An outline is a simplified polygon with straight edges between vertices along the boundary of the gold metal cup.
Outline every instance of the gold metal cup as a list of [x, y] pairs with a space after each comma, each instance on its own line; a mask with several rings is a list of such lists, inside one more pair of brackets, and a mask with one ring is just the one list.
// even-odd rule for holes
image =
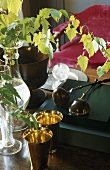
[[40, 111], [38, 114], [37, 112], [36, 119], [43, 127], [47, 127], [53, 132], [53, 136], [50, 142], [50, 146], [49, 153], [53, 153], [56, 152], [58, 143], [58, 137], [59, 127], [59, 123], [63, 118], [63, 116], [61, 112], [54, 110], [42, 110], [44, 111]]
[[50, 143], [50, 139], [51, 139], [53, 135], [52, 131], [47, 128], [42, 127], [38, 130], [30, 129], [26, 130], [23, 134], [23, 138], [27, 141], [30, 154], [31, 160], [31, 169], [34, 170], [43, 170], [47, 168], [48, 166], [48, 159]]

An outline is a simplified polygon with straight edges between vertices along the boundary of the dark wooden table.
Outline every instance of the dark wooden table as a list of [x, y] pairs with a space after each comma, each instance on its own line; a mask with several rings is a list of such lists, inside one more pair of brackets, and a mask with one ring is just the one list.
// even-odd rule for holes
[[[59, 143], [57, 152], [49, 155], [48, 165], [48, 169], [51, 170], [110, 170], [110, 154], [107, 154], [91, 150], [73, 146], [61, 144], [60, 145]], [[16, 132], [18, 133], [14, 133], [14, 137], [22, 142], [23, 146], [21, 151], [18, 153], [14, 155], [10, 156], [4, 156], [0, 155], [0, 170], [30, 170], [30, 159], [28, 149], [26, 145], [26, 143], [22, 137], [22, 133], [24, 132]], [[88, 76], [90, 81], [93, 81], [97, 78], [95, 70], [87, 70], [86, 73]], [[101, 79], [109, 77], [109, 74], [105, 74]]]
[[[52, 154], [49, 155], [48, 168], [48, 170], [110, 170], [110, 154], [107, 154], [90, 150], [73, 146], [67, 145], [63, 145], [59, 144], [58, 147], [58, 149], [56, 153]], [[14, 155], [10, 156], [4, 156], [0, 155], [0, 170], [30, 170], [30, 159], [28, 149], [25, 142], [22, 138], [22, 133], [20, 132], [15, 134], [14, 133], [15, 138], [20, 139], [18, 140], [22, 141], [23, 146], [22, 150], [18, 153]]]

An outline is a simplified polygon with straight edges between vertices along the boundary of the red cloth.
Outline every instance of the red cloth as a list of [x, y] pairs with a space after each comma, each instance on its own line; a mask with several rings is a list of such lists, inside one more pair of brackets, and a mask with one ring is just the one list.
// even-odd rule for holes
[[[110, 41], [110, 6], [103, 4], [99, 4], [101, 5], [95, 5], [90, 7], [79, 13], [75, 14], [76, 18], [80, 20], [81, 24], [82, 25], [86, 24], [89, 29], [90, 32], [93, 32], [94, 36], [101, 37], [99, 38], [103, 38], [107, 41]], [[51, 66], [52, 66], [60, 62], [62, 62], [66, 64], [71, 67], [76, 66], [77, 60], [77, 58], [81, 55], [83, 51], [83, 47], [82, 43], [79, 43], [80, 37], [78, 34], [72, 41], [73, 42], [68, 42], [62, 46], [61, 47], [61, 51], [59, 52], [54, 52], [54, 57], [52, 61], [51, 62]], [[99, 65], [103, 65], [106, 60], [106, 59], [99, 50], [95, 55], [90, 58], [89, 63], [89, 67], [93, 68], [97, 68]], [[64, 23], [55, 28], [54, 31], [61, 32], [64, 30], [68, 23], [67, 21], [66, 23]], [[83, 33], [87, 33], [87, 29], [84, 29]]]

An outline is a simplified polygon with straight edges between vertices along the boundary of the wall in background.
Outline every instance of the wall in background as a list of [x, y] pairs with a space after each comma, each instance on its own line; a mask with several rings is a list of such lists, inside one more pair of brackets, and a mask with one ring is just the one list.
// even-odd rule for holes
[[75, 13], [80, 12], [87, 8], [87, 7], [91, 6], [95, 4], [106, 4], [110, 5], [110, 0], [64, 0], [64, 4], [65, 8], [67, 11]]
[[[39, 13], [39, 9], [46, 8], [46, 7], [59, 9], [65, 9], [69, 12], [75, 13], [80, 12], [87, 8], [87, 7], [91, 6], [95, 4], [106, 4], [110, 5], [110, 0], [52, 0], [54, 1], [50, 0], [24, 0], [23, 3], [23, 11], [24, 17], [29, 17], [34, 16]], [[50, 20], [51, 26], [52, 24], [52, 29], [58, 25], [60, 24], [58, 23], [57, 23], [52, 20]], [[62, 45], [63, 43], [68, 41], [66, 37], [65, 39], [65, 36], [62, 36], [61, 43]], [[64, 21], [64, 17], [61, 21], [62, 24]]]

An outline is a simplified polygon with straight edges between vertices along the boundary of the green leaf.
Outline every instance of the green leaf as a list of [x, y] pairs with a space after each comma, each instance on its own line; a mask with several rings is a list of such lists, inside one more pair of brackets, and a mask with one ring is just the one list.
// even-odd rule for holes
[[44, 8], [40, 10], [39, 15], [43, 18], [47, 18], [48, 19], [50, 14], [51, 8]]
[[44, 33], [46, 33], [48, 29], [50, 24], [49, 23], [45, 18], [42, 18], [41, 24], [43, 29], [42, 29]]
[[21, 113], [21, 110], [19, 109], [13, 109], [15, 110], [11, 109], [10, 113], [13, 117], [16, 116]]
[[80, 21], [76, 19], [75, 19], [72, 25], [76, 28], [74, 29], [77, 29], [80, 23]]
[[13, 85], [9, 83], [5, 83], [4, 88], [8, 88], [6, 89], [10, 90], [11, 93], [16, 97], [20, 98], [21, 100], [21, 97], [20, 96], [16, 90], [13, 86]]
[[38, 130], [38, 125], [39, 125], [34, 116], [32, 114], [31, 117], [32, 119], [36, 130]]
[[8, 88], [2, 87], [2, 90], [0, 87], [0, 95], [4, 97], [5, 99], [14, 104], [16, 104], [15, 100], [12, 93]]
[[83, 34], [81, 39], [80, 42], [82, 42], [84, 47], [87, 51], [89, 54], [89, 56], [93, 56], [95, 52], [95, 51], [92, 40], [92, 36], [89, 32], [88, 34]]
[[37, 46], [43, 41], [44, 37], [44, 36], [40, 31], [37, 35], [37, 33], [34, 33], [33, 38], [33, 42], [35, 46]]
[[81, 36], [83, 32], [83, 28], [85, 27], [81, 26], [80, 27], [79, 31], [80, 29], [80, 34]]
[[7, 4], [8, 0], [0, 0], [0, 8], [7, 9], [8, 9], [8, 8]]
[[99, 47], [99, 46], [96, 40], [94, 39], [92, 42], [94, 49], [95, 53], [98, 51]]
[[105, 71], [106, 73], [109, 72], [110, 68], [110, 62], [105, 62], [103, 66], [104, 73]]
[[40, 26], [41, 22], [41, 17], [39, 16], [37, 16], [36, 20], [35, 18], [34, 27], [37, 31], [38, 30]]
[[19, 10], [20, 10], [22, 2], [21, 0], [10, 0], [6, 3], [8, 4], [8, 10], [13, 13], [17, 15], [18, 15]]
[[105, 54], [105, 55], [110, 61], [110, 48], [108, 49], [106, 49]]
[[12, 80], [12, 77], [10, 75], [6, 74], [4, 74], [0, 73], [0, 78], [1, 76], [4, 80], [8, 80], [6, 81]]
[[99, 38], [99, 40], [101, 47], [103, 47], [106, 51], [106, 43], [104, 39], [103, 38]]
[[97, 69], [97, 73], [98, 77], [101, 77], [104, 73], [104, 71], [103, 66], [99, 66]]
[[50, 32], [50, 41], [53, 43], [55, 43], [55, 40], [52, 34]]
[[69, 18], [69, 16], [66, 10], [62, 9], [60, 11], [64, 17], [65, 16], [67, 18]]
[[49, 58], [50, 60], [53, 59], [53, 48], [52, 44], [49, 44]]
[[30, 118], [21, 114], [20, 117], [21, 121], [22, 119], [24, 123], [25, 122], [30, 128], [31, 126], [31, 121], [28, 119]]
[[26, 40], [28, 43], [32, 43], [31, 36], [32, 35], [28, 35], [26, 36]]
[[46, 46], [45, 42], [41, 41], [41, 43], [39, 43], [38, 49], [41, 53], [45, 54], [49, 54], [50, 52], [49, 47]]
[[14, 14], [11, 12], [7, 15], [0, 15], [0, 22], [1, 26], [0, 27], [3, 28], [6, 26], [10, 26], [8, 25], [15, 21], [19, 20], [18, 16]]
[[55, 9], [52, 9], [51, 11], [51, 15], [56, 22], [58, 22], [60, 19], [62, 15], [63, 14], [59, 11]]
[[89, 54], [89, 56], [93, 56], [95, 52], [95, 50], [92, 42], [88, 44], [87, 44], [86, 48]]
[[66, 27], [65, 33], [71, 42], [72, 40], [76, 35], [77, 33], [77, 30], [74, 28], [70, 28], [71, 25], [69, 23], [67, 29]]
[[85, 71], [88, 65], [88, 57], [86, 56], [82, 56], [84, 55], [78, 57], [78, 64], [83, 72], [84, 71]]

